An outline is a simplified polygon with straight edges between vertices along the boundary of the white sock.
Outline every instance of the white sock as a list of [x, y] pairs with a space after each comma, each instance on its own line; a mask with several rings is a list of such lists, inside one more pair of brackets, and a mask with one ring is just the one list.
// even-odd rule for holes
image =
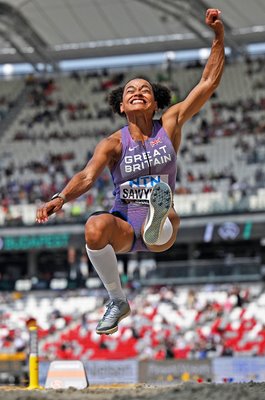
[[95, 250], [89, 249], [86, 244], [86, 248], [87, 254], [96, 271], [98, 275], [105, 287], [111, 299], [121, 299], [125, 300], [126, 297], [122, 289], [119, 275], [116, 255], [112, 246], [109, 244], [103, 248], [99, 250]]
[[162, 245], [166, 243], [170, 240], [173, 233], [173, 228], [171, 223], [169, 219], [170, 218], [166, 218], [166, 220], [161, 231], [160, 235], [158, 239], [154, 244], [157, 245]]

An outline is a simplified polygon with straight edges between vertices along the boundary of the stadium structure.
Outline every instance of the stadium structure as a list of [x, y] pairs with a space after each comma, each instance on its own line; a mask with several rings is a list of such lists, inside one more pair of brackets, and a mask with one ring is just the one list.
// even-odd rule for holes
[[[264, 17], [265, 5], [259, 0], [218, 1], [194, 0], [144, 0], [11, 0], [0, 2], [0, 125], [0, 381], [12, 383], [25, 379], [28, 342], [27, 322], [36, 318], [39, 328], [41, 371], [43, 380], [50, 361], [57, 359], [77, 359], [86, 363], [92, 382], [160, 382], [249, 380], [264, 381], [265, 329], [264, 309], [265, 305], [265, 150]], [[185, 125], [181, 147], [178, 156], [178, 172], [174, 204], [181, 218], [181, 227], [175, 244], [168, 252], [128, 254], [119, 256], [121, 278], [133, 308], [132, 316], [122, 322], [119, 331], [110, 337], [100, 337], [93, 332], [103, 309], [106, 294], [85, 253], [84, 225], [91, 212], [109, 209], [113, 199], [113, 189], [109, 174], [106, 170], [91, 190], [76, 200], [65, 205], [62, 211], [41, 226], [35, 223], [37, 206], [60, 191], [73, 174], [85, 166], [99, 140], [124, 125], [124, 119], [113, 115], [106, 101], [109, 91], [137, 75], [147, 76], [149, 80], [163, 83], [171, 89], [173, 102], [181, 101], [198, 82], [210, 49], [213, 35], [204, 22], [205, 11], [211, 7], [220, 8], [225, 28], [226, 64], [221, 84], [201, 112]]]

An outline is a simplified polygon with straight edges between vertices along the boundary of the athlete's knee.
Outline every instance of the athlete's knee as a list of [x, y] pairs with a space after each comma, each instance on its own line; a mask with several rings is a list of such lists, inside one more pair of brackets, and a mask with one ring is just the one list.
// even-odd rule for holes
[[105, 245], [108, 244], [109, 230], [111, 216], [106, 214], [106, 215], [91, 216], [87, 221], [85, 227], [85, 236], [86, 244], [87, 244], [89, 248], [94, 249], [100, 248]]

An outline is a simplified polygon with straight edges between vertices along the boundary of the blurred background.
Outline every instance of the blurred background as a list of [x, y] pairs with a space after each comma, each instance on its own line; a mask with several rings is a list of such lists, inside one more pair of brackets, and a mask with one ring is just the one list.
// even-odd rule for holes
[[[10, 0], [0, 2], [0, 382], [11, 383], [25, 382], [27, 378], [28, 322], [34, 317], [39, 327], [39, 348], [41, 360], [41, 375], [43, 380], [50, 361], [61, 359], [77, 359], [84, 362], [92, 382], [146, 382], [207, 381], [226, 382], [242, 380], [264, 381], [265, 329], [265, 76], [264, 3], [260, 0], [217, 1], [199, 0], [144, 0]], [[221, 9], [225, 27], [226, 65], [221, 84], [201, 112], [185, 125], [181, 147], [178, 156], [178, 172], [174, 199], [175, 207], [181, 218], [181, 227], [175, 244], [168, 252], [130, 254], [118, 256], [121, 278], [132, 307], [132, 315], [121, 323], [119, 331], [111, 336], [96, 336], [95, 327], [104, 309], [106, 294], [86, 255], [84, 247], [84, 225], [87, 218], [94, 211], [110, 209], [113, 199], [113, 188], [109, 173], [105, 170], [91, 191], [65, 206], [62, 211], [42, 226], [35, 223], [36, 207], [62, 189], [68, 180], [88, 162], [98, 141], [125, 124], [125, 120], [113, 114], [107, 103], [108, 92], [139, 74], [167, 86], [172, 90], [172, 104], [182, 100], [198, 82], [210, 51], [213, 33], [204, 23], [205, 13], [209, 7]]]

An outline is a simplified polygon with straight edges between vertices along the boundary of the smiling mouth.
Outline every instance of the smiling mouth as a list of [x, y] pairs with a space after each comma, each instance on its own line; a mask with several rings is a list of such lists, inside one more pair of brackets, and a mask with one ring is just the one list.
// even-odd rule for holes
[[129, 103], [134, 104], [145, 104], [146, 102], [142, 99], [134, 99]]

